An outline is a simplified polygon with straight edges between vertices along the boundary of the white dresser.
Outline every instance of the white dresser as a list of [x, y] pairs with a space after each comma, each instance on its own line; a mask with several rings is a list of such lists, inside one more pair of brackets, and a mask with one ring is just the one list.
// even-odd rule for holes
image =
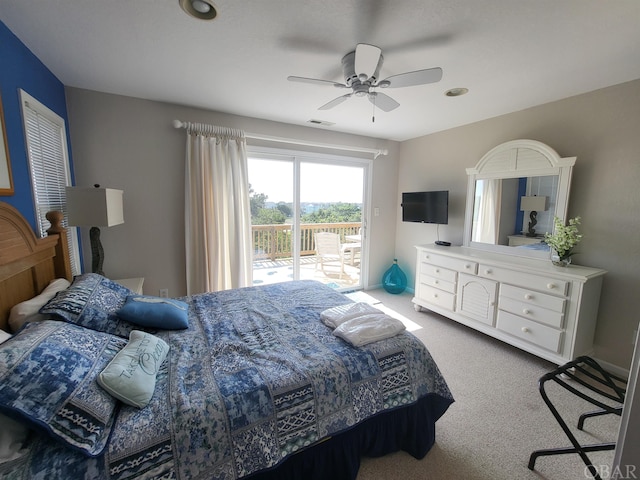
[[417, 246], [416, 281], [414, 303], [417, 309], [426, 308], [559, 365], [580, 356], [592, 353], [600, 294], [604, 270], [572, 265], [566, 268], [553, 266], [549, 260], [500, 254], [466, 247], [448, 247], [432, 245]]

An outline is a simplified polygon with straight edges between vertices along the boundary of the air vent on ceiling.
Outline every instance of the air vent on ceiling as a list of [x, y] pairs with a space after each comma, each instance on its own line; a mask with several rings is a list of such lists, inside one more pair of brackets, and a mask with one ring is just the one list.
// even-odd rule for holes
[[336, 124], [335, 123], [331, 122], [314, 119], [311, 119], [307, 122], [316, 125], [328, 126], [332, 126]]

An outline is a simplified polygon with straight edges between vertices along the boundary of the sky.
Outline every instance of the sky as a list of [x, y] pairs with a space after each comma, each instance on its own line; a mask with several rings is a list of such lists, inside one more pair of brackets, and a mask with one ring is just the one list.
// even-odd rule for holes
[[[334, 202], [357, 203], [363, 203], [363, 169], [359, 167], [341, 166], [301, 162], [301, 202], [322, 203]], [[249, 158], [249, 182], [254, 192], [267, 194], [267, 202], [293, 202], [293, 163], [289, 161], [263, 160]]]

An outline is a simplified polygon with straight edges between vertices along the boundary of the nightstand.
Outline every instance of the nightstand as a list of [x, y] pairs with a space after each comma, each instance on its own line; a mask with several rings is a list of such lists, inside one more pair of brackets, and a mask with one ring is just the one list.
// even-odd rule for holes
[[143, 294], [143, 289], [144, 277], [135, 277], [137, 278], [114, 279], [114, 281], [126, 287], [132, 291], [137, 294]]

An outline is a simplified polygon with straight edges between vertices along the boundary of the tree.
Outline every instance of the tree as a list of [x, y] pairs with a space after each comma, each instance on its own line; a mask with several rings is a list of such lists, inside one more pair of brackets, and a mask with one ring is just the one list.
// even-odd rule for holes
[[325, 208], [322, 208], [315, 212], [304, 214], [301, 218], [302, 221], [306, 223], [328, 223], [351, 222], [360, 222], [362, 217], [361, 214], [361, 207], [359, 204], [349, 203], [334, 203]]
[[278, 205], [278, 208], [265, 208], [266, 201], [269, 197], [263, 193], [256, 193], [249, 183], [250, 203], [250, 207], [252, 220], [252, 224], [255, 225], [281, 224], [285, 222], [287, 216], [280, 207], [280, 205], [287, 206], [282, 203]]
[[283, 213], [286, 218], [287, 216], [287, 218], [292, 216], [292, 208], [290, 205], [283, 202], [279, 202], [276, 207], [277, 209]]
[[260, 208], [255, 216], [252, 214], [252, 225], [263, 225], [280, 224], [284, 224], [286, 220], [285, 215], [281, 211], [276, 208]]
[[264, 208], [265, 203], [267, 198], [268, 198], [266, 194], [262, 193], [256, 193], [253, 189], [249, 183], [250, 203], [250, 209], [252, 218], [258, 215], [260, 209]]

